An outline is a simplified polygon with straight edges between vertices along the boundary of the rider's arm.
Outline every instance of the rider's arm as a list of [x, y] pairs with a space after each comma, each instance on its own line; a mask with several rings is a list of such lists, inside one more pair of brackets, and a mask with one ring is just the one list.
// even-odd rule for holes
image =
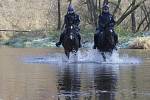
[[64, 22], [65, 27], [67, 24], [68, 26], [68, 20], [67, 15], [65, 15]]
[[62, 31], [66, 25], [66, 15], [64, 18], [64, 22], [61, 29]]
[[105, 23], [103, 23], [103, 20], [101, 14], [99, 17], [99, 22], [98, 20], [99, 26], [97, 27], [101, 28], [104, 28], [105, 27]]
[[75, 19], [75, 23], [78, 27], [80, 23], [80, 19], [79, 15], [76, 15]]
[[112, 15], [110, 17], [111, 21], [110, 19], [110, 25], [108, 26], [113, 27], [114, 27], [116, 23]]

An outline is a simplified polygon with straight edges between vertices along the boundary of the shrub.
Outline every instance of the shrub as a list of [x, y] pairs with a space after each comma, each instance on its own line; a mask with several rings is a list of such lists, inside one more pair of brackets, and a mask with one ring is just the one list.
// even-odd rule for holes
[[150, 49], [150, 37], [138, 37], [134, 39], [132, 43], [129, 44], [129, 48], [132, 49]]

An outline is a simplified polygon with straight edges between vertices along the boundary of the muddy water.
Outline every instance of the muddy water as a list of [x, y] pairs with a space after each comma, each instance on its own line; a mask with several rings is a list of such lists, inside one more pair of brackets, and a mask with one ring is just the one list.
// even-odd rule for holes
[[[85, 57], [85, 53], [80, 52], [80, 61], [76, 63], [75, 62], [71, 63], [63, 60], [63, 50], [57, 49], [24, 49], [4, 48], [0, 48], [0, 100], [150, 100], [150, 55], [149, 51], [139, 50], [120, 50], [119, 53], [120, 55], [118, 56], [119, 62], [104, 63], [94, 62], [96, 58], [89, 59], [93, 55], [88, 55], [92, 53], [89, 53]], [[82, 51], [87, 52], [87, 49]], [[84, 58], [88, 58], [87, 60], [83, 59]]]

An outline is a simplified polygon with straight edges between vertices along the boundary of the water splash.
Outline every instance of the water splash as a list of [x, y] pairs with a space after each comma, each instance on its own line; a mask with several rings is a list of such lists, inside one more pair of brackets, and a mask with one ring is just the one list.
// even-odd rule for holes
[[65, 63], [90, 63], [107, 64], [138, 64], [142, 63], [142, 60], [138, 58], [134, 57], [130, 57], [126, 54], [122, 57], [120, 57], [118, 52], [117, 51], [113, 51], [112, 56], [111, 56], [108, 54], [106, 54], [106, 62], [104, 62], [102, 57], [101, 53], [96, 50], [86, 50], [82, 51], [78, 51], [78, 53], [76, 55], [72, 53], [70, 55], [69, 61], [68, 59], [65, 55], [61, 53], [49, 54], [46, 56], [29, 56], [23, 57], [23, 62], [26, 63], [30, 63], [47, 64], [56, 64], [60, 63], [58, 64]]

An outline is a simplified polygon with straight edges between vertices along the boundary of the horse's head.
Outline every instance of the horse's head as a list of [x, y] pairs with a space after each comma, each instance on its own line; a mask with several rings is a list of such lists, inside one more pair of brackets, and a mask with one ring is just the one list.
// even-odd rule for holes
[[105, 28], [104, 32], [101, 33], [96, 36], [98, 36], [97, 41], [97, 48], [101, 51], [108, 52], [112, 50], [113, 50], [113, 49], [115, 45], [114, 41], [113, 30], [110, 28]]
[[71, 26], [67, 28], [67, 33], [64, 38], [64, 40], [62, 44], [65, 50], [66, 55], [69, 57], [69, 53], [75, 51], [77, 52], [79, 47], [79, 42], [78, 38], [76, 34], [75, 28], [72, 24]]
[[72, 24], [69, 28], [69, 33], [68, 31], [69, 37], [72, 41], [75, 37], [74, 28], [74, 27]]
[[70, 37], [71, 40], [75, 39], [74, 38], [74, 36], [72, 32], [71, 32], [69, 37]]

